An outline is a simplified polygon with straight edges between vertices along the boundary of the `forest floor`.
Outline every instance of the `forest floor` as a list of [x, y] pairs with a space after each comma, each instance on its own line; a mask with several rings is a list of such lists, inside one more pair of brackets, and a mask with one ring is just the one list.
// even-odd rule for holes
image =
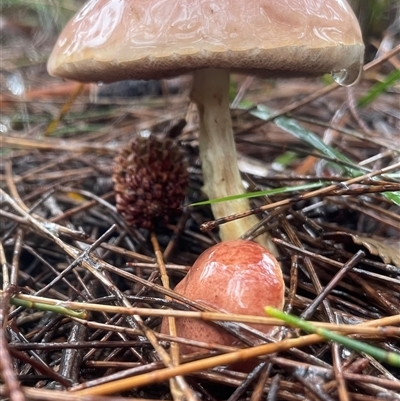
[[[203, 304], [177, 302], [162, 276], [167, 274], [172, 287], [183, 278], [200, 253], [219, 242], [218, 230], [203, 231], [202, 224], [213, 220], [210, 204], [192, 205], [207, 199], [202, 190], [203, 179], [199, 158], [197, 113], [189, 98], [189, 77], [168, 82], [133, 82], [114, 85], [79, 84], [49, 77], [45, 65], [58, 33], [80, 5], [80, 1], [65, 0], [58, 2], [21, 2], [4, 8], [1, 18], [0, 123], [0, 257], [2, 286], [0, 312], [0, 399], [23, 400], [167, 400], [171, 399], [296, 401], [307, 400], [371, 401], [400, 399], [400, 130], [399, 87], [400, 49], [398, 32], [388, 28], [380, 38], [369, 38], [363, 76], [356, 85], [342, 88], [328, 76], [314, 79], [264, 79], [234, 76], [231, 85], [232, 114], [240, 167], [249, 192], [266, 191], [250, 200], [277, 248], [286, 286], [285, 311], [362, 343], [363, 348], [326, 339], [325, 335], [312, 335], [274, 319], [276, 330], [270, 337], [251, 331], [235, 315], [230, 322], [220, 322], [226, 313], [207, 316], [239, 339], [235, 348], [212, 344], [197, 353], [170, 360], [172, 338], [159, 332], [162, 315], [186, 316], [187, 311], [210, 312]], [[185, 154], [189, 175], [188, 189], [182, 208], [166, 222], [156, 223], [153, 231], [128, 225], [117, 211], [112, 178], [113, 159], [135, 136], [171, 136]], [[231, 355], [243, 349], [256, 351], [260, 359], [250, 374], [234, 370], [227, 359], [217, 360], [216, 355]], [[248, 356], [245, 351], [234, 354], [243, 362]], [[260, 341], [268, 346], [255, 349]]]

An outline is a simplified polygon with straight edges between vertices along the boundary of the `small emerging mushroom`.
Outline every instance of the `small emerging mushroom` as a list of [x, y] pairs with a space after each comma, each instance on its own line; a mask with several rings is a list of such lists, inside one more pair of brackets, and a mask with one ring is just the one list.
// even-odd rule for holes
[[[164, 1], [156, 0], [90, 0], [67, 25], [61, 34], [48, 61], [48, 71], [53, 75], [86, 82], [110, 82], [127, 79], [144, 79], [167, 78], [193, 72], [191, 99], [197, 104], [200, 122], [200, 151], [204, 180], [204, 189], [209, 198], [220, 198], [245, 192], [238, 167], [229, 106], [229, 74], [235, 72], [263, 76], [316, 76], [330, 72], [339, 83], [347, 85], [357, 80], [361, 69], [364, 50], [361, 33], [356, 17], [345, 0], [205, 0], [201, 1], [185, 0]], [[221, 225], [220, 234], [222, 240], [237, 239], [259, 222], [256, 216], [251, 216]], [[212, 204], [215, 219], [250, 209], [248, 201], [244, 199]], [[268, 238], [261, 236], [256, 240], [273, 250], [274, 246]]]
[[[190, 299], [207, 305], [224, 312], [239, 314], [265, 316], [264, 307], [268, 305], [282, 310], [284, 303], [284, 295], [285, 287], [280, 266], [274, 256], [264, 248], [255, 242], [242, 240], [233, 240], [220, 243], [208, 249], [200, 255], [184, 279], [177, 284], [174, 291]], [[214, 324], [197, 319], [183, 318], [176, 318], [177, 335], [182, 338], [224, 345], [233, 345], [237, 340], [224, 329]], [[252, 327], [266, 334], [270, 333], [273, 327], [259, 324], [248, 324]], [[180, 349], [183, 354], [199, 351], [198, 347], [187, 345], [181, 345]], [[161, 328], [161, 333], [168, 333], [168, 319], [164, 317]]]

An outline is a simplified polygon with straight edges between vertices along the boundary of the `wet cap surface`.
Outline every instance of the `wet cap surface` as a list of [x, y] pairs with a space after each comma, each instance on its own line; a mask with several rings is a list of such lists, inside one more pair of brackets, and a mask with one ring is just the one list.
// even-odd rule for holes
[[166, 0], [90, 0], [68, 24], [58, 39], [48, 63], [49, 74], [82, 81], [98, 81], [109, 82], [132, 78], [139, 79], [166, 78], [202, 68], [224, 68], [232, 71], [265, 76], [316, 75], [336, 70], [359, 68], [364, 48], [358, 23], [348, 4], [341, 0], [283, 0], [279, 1], [265, 0], [233, 0], [229, 1], [189, 0], [174, 1]]

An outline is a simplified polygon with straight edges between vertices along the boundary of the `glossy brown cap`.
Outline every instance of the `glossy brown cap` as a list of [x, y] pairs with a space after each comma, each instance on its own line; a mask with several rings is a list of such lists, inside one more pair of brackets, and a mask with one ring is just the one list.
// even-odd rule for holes
[[[174, 291], [190, 299], [207, 305], [222, 311], [237, 314], [256, 315], [265, 317], [264, 307], [268, 305], [280, 309], [284, 307], [284, 295], [285, 287], [280, 266], [274, 256], [261, 246], [254, 242], [242, 240], [234, 240], [220, 243], [210, 248], [201, 254], [184, 279], [175, 287]], [[236, 340], [223, 329], [209, 323], [196, 319], [177, 318], [176, 320], [177, 336], [189, 339], [225, 345], [233, 345]], [[272, 328], [265, 325], [251, 325], [248, 325], [268, 334]], [[184, 354], [200, 350], [195, 347], [185, 345], [180, 348]], [[161, 331], [167, 334], [168, 330], [167, 319], [164, 318]]]
[[48, 70], [51, 75], [82, 81], [98, 81], [109, 82], [127, 79], [167, 78], [203, 68], [224, 68], [232, 71], [265, 76], [317, 75], [333, 71], [346, 70], [359, 72], [364, 50], [360, 29], [356, 18], [346, 0], [169, 0], [89, 0], [67, 25], [57, 41], [48, 63]]

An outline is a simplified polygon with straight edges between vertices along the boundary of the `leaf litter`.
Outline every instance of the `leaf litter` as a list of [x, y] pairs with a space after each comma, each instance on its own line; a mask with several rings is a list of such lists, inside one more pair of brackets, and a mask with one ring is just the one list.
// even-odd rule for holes
[[[45, 62], [57, 33], [81, 2], [66, 0], [51, 8], [44, 2], [16, 2], [3, 10], [2, 52], [0, 129], [1, 133], [0, 196], [0, 255], [2, 287], [0, 349], [2, 356], [0, 394], [13, 400], [75, 400], [90, 394], [93, 400], [127, 400], [176, 399], [182, 388], [191, 399], [224, 400], [375, 400], [400, 399], [399, 371], [370, 356], [281, 325], [274, 338], [262, 338], [264, 348], [258, 349], [238, 316], [232, 316], [227, 329], [239, 338], [237, 348], [206, 346], [203, 353], [170, 360], [172, 338], [158, 334], [162, 313], [184, 314], [194, 310], [202, 318], [223, 319], [223, 315], [211, 316], [196, 303], [181, 302], [163, 280], [168, 276], [171, 288], [184, 276], [199, 254], [218, 241], [217, 231], [203, 231], [199, 228], [213, 219], [202, 190], [201, 167], [198, 160], [197, 122], [185, 79], [167, 83], [130, 83], [130, 93], [85, 84], [74, 97], [76, 85], [47, 76]], [[368, 43], [369, 63], [362, 80], [353, 88], [332, 88], [322, 79], [261, 80], [235, 77], [232, 82], [234, 127], [241, 164], [253, 205], [277, 245], [287, 287], [286, 311], [390, 352], [399, 353], [400, 301], [399, 167], [399, 142], [398, 83], [399, 51], [392, 28], [386, 30], [378, 41], [372, 37]], [[175, 137], [188, 159], [189, 185], [185, 206], [178, 215], [156, 226], [153, 233], [127, 225], [116, 210], [111, 174], [114, 156], [137, 135], [151, 135]], [[260, 364], [249, 374], [233, 371], [224, 366], [235, 351], [242, 360], [260, 351]], [[354, 266], [348, 263], [362, 251]], [[184, 128], [178, 123], [184, 118], [188, 122]], [[70, 99], [66, 112], [60, 112]]]

